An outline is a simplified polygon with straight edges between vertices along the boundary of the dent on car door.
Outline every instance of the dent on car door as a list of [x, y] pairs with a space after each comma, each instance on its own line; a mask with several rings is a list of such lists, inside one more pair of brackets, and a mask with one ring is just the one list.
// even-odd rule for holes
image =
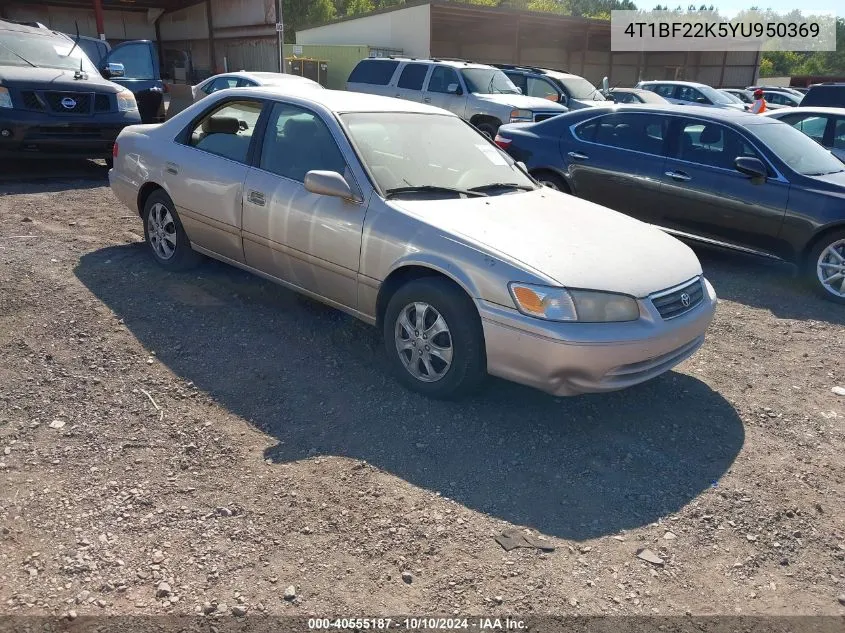
[[269, 114], [254, 168], [250, 169], [244, 188], [243, 225], [244, 252], [247, 265], [353, 310], [357, 305], [357, 280], [363, 223], [366, 210], [365, 202], [312, 193], [304, 188], [305, 175], [312, 170], [337, 172], [346, 179], [353, 191], [357, 192], [356, 181], [337, 140], [324, 120], [315, 112], [285, 103], [276, 103]]
[[789, 184], [778, 179], [773, 170], [766, 181], [757, 182], [737, 170], [734, 163], [738, 157], [758, 158], [770, 169], [770, 165], [757, 148], [736, 130], [711, 121], [695, 119], [675, 119], [670, 130], [671, 152], [666, 161], [661, 203], [656, 207], [660, 215], [657, 224], [683, 233], [758, 251], [776, 254], [780, 249], [779, 235], [788, 199]]
[[653, 219], [658, 198], [664, 160], [664, 136], [668, 125], [666, 117], [653, 114], [619, 113], [600, 116], [583, 122], [572, 130], [566, 129], [561, 144], [562, 154], [574, 192], [580, 197], [649, 222]]
[[242, 187], [247, 174], [249, 159], [263, 105], [260, 100], [236, 99], [216, 104], [189, 124], [168, 152], [164, 178], [192, 244], [237, 262], [244, 262], [242, 241], [240, 236], [242, 215]]

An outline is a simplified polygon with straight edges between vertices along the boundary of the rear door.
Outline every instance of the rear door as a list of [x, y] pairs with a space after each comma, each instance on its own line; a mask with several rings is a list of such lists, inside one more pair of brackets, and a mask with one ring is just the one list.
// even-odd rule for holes
[[[666, 159], [660, 203], [655, 206], [658, 225], [688, 234], [758, 251], [775, 252], [779, 246], [778, 238], [788, 199], [789, 184], [778, 176], [760, 150], [746, 137], [734, 128], [703, 119], [673, 117], [670, 134], [670, 156]], [[772, 170], [770, 176], [765, 182], [757, 184], [734, 168], [735, 159], [742, 156], [758, 158]]]
[[395, 97], [418, 102], [423, 102], [423, 86], [431, 68], [431, 64], [417, 63], [407, 63], [401, 69], [397, 80]]
[[165, 165], [164, 177], [169, 191], [192, 243], [237, 262], [244, 262], [243, 249], [240, 233], [242, 220], [242, 193], [254, 140], [254, 134], [264, 105], [261, 100], [237, 98], [218, 103], [191, 122], [177, 139], [169, 154], [170, 159]]
[[651, 223], [656, 216], [665, 158], [668, 118], [657, 114], [624, 112], [597, 116], [565, 131], [561, 143], [561, 152], [575, 195]]
[[109, 79], [131, 90], [134, 94], [138, 104], [143, 123], [151, 123], [156, 121], [159, 115], [163, 97], [164, 87], [160, 74], [160, 68], [156, 48], [151, 41], [144, 40], [125, 42], [114, 47], [103, 62], [102, 68], [111, 63], [123, 64], [124, 70], [124, 76]]

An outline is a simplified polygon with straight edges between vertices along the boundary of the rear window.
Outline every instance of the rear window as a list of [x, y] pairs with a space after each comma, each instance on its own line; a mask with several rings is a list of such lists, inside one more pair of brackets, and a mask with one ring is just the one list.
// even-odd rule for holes
[[840, 107], [845, 107], [845, 85], [840, 86], [820, 86], [812, 87], [800, 103], [801, 106]]
[[390, 60], [362, 60], [353, 70], [348, 79], [348, 83], [360, 83], [380, 85], [387, 85], [392, 77], [399, 63], [398, 61]]

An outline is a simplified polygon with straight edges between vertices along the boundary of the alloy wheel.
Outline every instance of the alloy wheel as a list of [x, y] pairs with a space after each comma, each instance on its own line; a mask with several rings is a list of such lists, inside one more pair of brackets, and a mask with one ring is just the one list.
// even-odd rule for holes
[[841, 239], [830, 244], [821, 252], [817, 264], [817, 276], [819, 281], [824, 289], [835, 297], [845, 298], [845, 239]]
[[155, 253], [160, 259], [167, 260], [173, 257], [176, 251], [177, 241], [177, 226], [170, 211], [163, 203], [157, 203], [152, 206], [148, 215], [148, 219], [147, 226], [150, 243]]
[[422, 382], [436, 382], [445, 376], [452, 364], [453, 352], [452, 337], [448, 325], [442, 315], [430, 304], [423, 302], [415, 302], [407, 305], [401, 310], [396, 320], [394, 331], [395, 346], [404, 367], [413, 377]]

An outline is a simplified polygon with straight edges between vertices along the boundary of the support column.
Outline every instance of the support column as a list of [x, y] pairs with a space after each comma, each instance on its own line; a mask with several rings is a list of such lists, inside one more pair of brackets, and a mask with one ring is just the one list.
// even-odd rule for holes
[[206, 0], [205, 5], [206, 10], [209, 44], [209, 56], [212, 74], [217, 74], [217, 66], [215, 46], [213, 21], [211, 0]]
[[514, 61], [518, 66], [521, 62], [520, 37], [520, 21], [519, 14], [517, 14], [515, 32], [515, 42]]
[[585, 34], [582, 51], [581, 52], [581, 64], [580, 75], [584, 76], [586, 60], [586, 56], [589, 48], [590, 34], [589, 28], [585, 32]]
[[93, 0], [93, 5], [97, 30], [99, 39], [105, 41], [104, 18], [102, 4], [102, 0]]
[[724, 77], [726, 69], [726, 64], [728, 52], [724, 50], [723, 56], [720, 74], [720, 78], [718, 88], [724, 88]]

